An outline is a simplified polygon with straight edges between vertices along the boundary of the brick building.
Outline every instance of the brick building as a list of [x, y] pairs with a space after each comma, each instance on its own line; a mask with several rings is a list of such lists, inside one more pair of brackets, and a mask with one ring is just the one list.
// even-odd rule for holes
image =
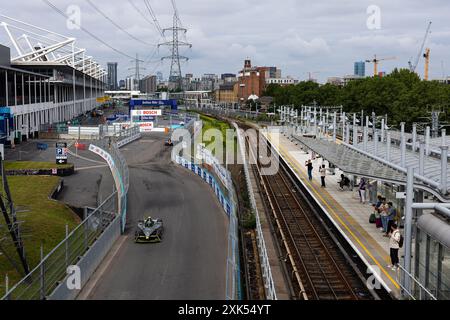
[[227, 83], [219, 86], [219, 89], [215, 91], [215, 99], [217, 103], [224, 103], [233, 104], [238, 102], [238, 94], [239, 84], [237, 83]]
[[241, 103], [245, 103], [248, 99], [249, 96], [254, 95], [260, 97], [265, 89], [266, 83], [266, 72], [268, 72], [268, 67], [252, 67], [250, 60], [245, 60], [244, 67], [238, 74], [238, 86], [239, 84], [238, 93], [238, 98]]

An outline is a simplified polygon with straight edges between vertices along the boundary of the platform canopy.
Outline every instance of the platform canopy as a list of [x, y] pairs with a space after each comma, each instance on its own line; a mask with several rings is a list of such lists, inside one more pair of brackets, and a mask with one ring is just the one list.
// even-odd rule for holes
[[[342, 144], [337, 144], [331, 141], [323, 140], [314, 138], [295, 135], [294, 138], [309, 150], [311, 150], [318, 154], [345, 173], [352, 175], [374, 179], [385, 182], [402, 185], [406, 185], [406, 173], [405, 173], [377, 160], [346, 146]], [[429, 192], [436, 196], [442, 201], [449, 202], [450, 200], [444, 196], [436, 189], [416, 178], [414, 182], [416, 188]]]

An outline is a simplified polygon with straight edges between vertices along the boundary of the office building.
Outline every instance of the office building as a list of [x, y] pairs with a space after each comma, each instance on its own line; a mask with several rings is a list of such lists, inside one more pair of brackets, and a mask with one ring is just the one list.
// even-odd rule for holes
[[109, 90], [117, 90], [118, 88], [117, 84], [118, 82], [117, 73], [118, 63], [114, 62], [108, 62], [107, 65], [108, 74], [107, 77], [107, 83]]
[[360, 76], [361, 77], [365, 77], [365, 63], [364, 61], [354, 62], [354, 75]]

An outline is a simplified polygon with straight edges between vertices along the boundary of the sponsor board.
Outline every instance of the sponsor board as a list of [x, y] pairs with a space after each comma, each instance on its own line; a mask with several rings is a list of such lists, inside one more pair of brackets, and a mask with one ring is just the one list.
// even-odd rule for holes
[[136, 124], [138, 124], [140, 128], [140, 132], [151, 132], [153, 129], [153, 122], [143, 122], [139, 123]]
[[162, 114], [162, 110], [158, 109], [153, 109], [155, 110], [132, 110], [131, 112], [131, 116], [161, 116]]

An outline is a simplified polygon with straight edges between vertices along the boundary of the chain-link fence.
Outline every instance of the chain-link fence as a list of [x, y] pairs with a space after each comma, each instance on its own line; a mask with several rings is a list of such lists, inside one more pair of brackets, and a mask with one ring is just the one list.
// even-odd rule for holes
[[88, 215], [86, 219], [72, 231], [67, 233], [66, 238], [48, 254], [42, 258], [40, 263], [25, 277], [7, 292], [3, 299], [24, 300], [39, 300], [46, 299], [58, 285], [60, 281], [66, 277], [67, 267], [72, 265], [76, 265], [82, 256], [88, 251], [91, 246], [100, 236], [115, 218], [117, 210], [117, 190], [107, 198], [101, 205]]

